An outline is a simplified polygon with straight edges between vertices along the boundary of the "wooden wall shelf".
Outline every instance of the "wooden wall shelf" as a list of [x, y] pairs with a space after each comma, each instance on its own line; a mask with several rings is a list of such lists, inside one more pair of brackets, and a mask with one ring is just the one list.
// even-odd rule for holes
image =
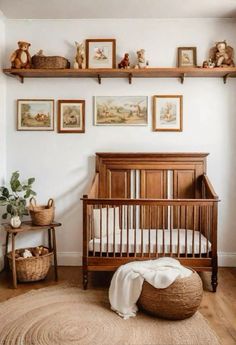
[[130, 85], [133, 78], [178, 78], [183, 83], [186, 78], [193, 78], [197, 77], [206, 78], [222, 78], [225, 84], [229, 77], [236, 77], [236, 67], [207, 69], [205, 68], [157, 68], [135, 69], [83, 69], [79, 70], [75, 69], [3, 69], [3, 72], [8, 76], [19, 79], [22, 84], [25, 78], [96, 78], [100, 85], [103, 78], [127, 78]]

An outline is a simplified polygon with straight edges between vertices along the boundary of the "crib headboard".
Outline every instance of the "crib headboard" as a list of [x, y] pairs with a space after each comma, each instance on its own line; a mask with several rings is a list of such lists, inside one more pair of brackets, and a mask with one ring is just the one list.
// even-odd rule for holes
[[96, 153], [96, 170], [99, 174], [99, 197], [102, 198], [167, 198], [186, 198], [190, 199], [195, 198], [201, 198], [202, 191], [201, 182], [201, 177], [206, 171], [206, 158], [209, 153]]

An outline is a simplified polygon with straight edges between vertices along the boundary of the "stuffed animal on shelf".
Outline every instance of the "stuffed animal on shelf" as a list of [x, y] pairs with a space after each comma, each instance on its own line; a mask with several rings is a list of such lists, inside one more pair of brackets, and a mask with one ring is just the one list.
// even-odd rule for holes
[[235, 65], [233, 59], [234, 54], [234, 50], [231, 46], [227, 45], [226, 41], [225, 40], [216, 43], [215, 47], [211, 48], [210, 53], [210, 58], [215, 65], [215, 67], [232, 67]]
[[129, 54], [127, 53], [125, 53], [124, 58], [120, 61], [122, 62], [118, 63], [118, 68], [121, 69], [126, 69], [130, 68]]
[[79, 43], [75, 41], [76, 49], [76, 53], [74, 65], [74, 69], [84, 69], [85, 67], [85, 48], [83, 43]]
[[205, 68], [214, 68], [215, 67], [215, 63], [211, 60], [213, 59], [209, 59], [205, 61], [204, 60], [202, 67]]
[[18, 45], [19, 48], [11, 55], [10, 59], [12, 66], [10, 67], [18, 69], [25, 68], [27, 68], [25, 69], [31, 68], [31, 57], [29, 51], [28, 51], [31, 44], [27, 42], [21, 41], [20, 42], [19, 40]]
[[146, 68], [148, 66], [148, 62], [145, 57], [145, 50], [143, 49], [139, 49], [141, 50], [137, 51], [137, 65], [136, 63], [135, 68]]

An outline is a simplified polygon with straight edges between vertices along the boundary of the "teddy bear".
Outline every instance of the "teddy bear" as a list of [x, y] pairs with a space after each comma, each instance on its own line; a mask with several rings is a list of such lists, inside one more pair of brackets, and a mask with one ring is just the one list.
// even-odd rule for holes
[[29, 51], [28, 51], [31, 44], [27, 42], [21, 41], [18, 42], [18, 46], [19, 48], [11, 55], [10, 59], [12, 66], [12, 68], [20, 69], [23, 68], [31, 68], [31, 57]]
[[145, 57], [145, 50], [143, 49], [141, 49], [137, 51], [137, 63], [134, 68], [146, 68], [148, 66], [148, 62]]
[[215, 64], [215, 67], [232, 67], [235, 65], [233, 60], [234, 52], [233, 48], [226, 43], [226, 41], [221, 41], [216, 43], [215, 47], [211, 48], [210, 53], [210, 57]]

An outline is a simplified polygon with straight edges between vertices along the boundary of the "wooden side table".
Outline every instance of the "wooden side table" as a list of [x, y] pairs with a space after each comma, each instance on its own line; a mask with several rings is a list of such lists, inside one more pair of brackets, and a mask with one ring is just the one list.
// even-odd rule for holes
[[54, 267], [55, 281], [59, 280], [58, 279], [57, 262], [57, 258], [56, 235], [56, 228], [60, 227], [62, 223], [53, 222], [52, 224], [44, 226], [37, 226], [33, 225], [31, 221], [25, 221], [27, 222], [22, 222], [21, 227], [16, 229], [12, 228], [10, 224], [2, 224], [3, 227], [6, 232], [6, 241], [5, 264], [5, 269], [6, 267], [9, 239], [11, 235], [11, 241], [12, 263], [12, 275], [13, 287], [17, 289], [17, 276], [16, 272], [15, 251], [15, 239], [16, 235], [20, 233], [24, 233], [30, 231], [44, 230], [48, 230], [48, 243], [49, 251], [53, 251], [54, 261]]

